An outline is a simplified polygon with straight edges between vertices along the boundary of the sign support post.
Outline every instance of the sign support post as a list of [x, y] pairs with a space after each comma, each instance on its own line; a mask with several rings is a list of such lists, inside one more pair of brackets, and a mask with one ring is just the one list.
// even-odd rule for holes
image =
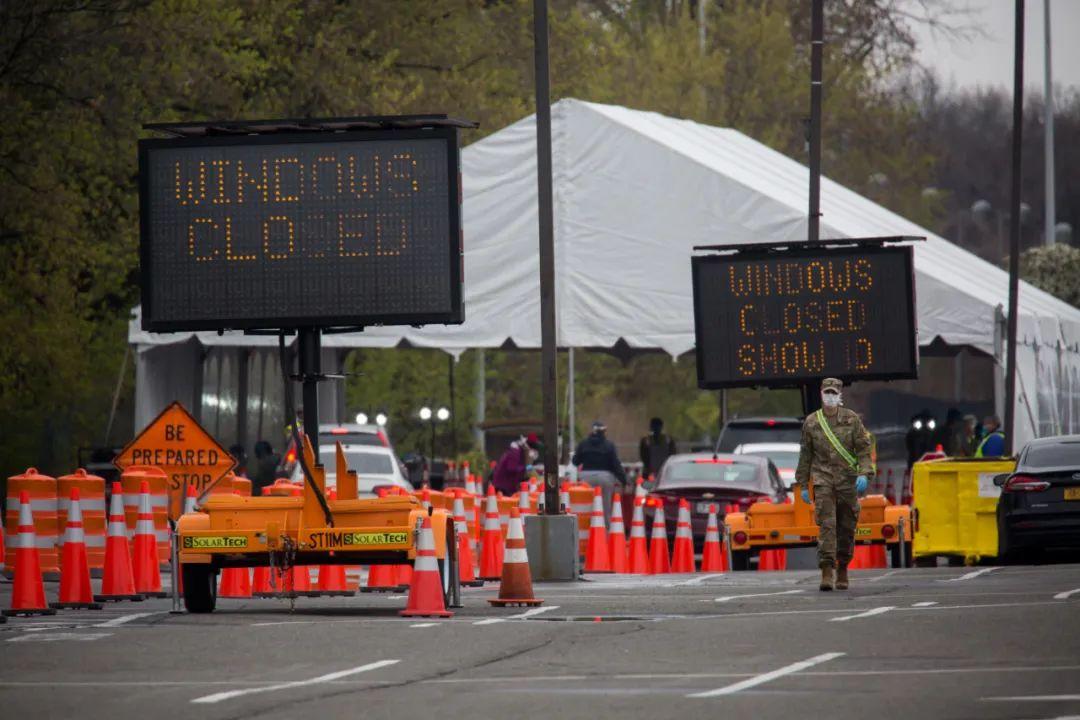
[[302, 382], [302, 396], [303, 430], [310, 442], [317, 462], [319, 462], [319, 411], [318, 384], [321, 378], [321, 332], [319, 328], [305, 327], [298, 330], [299, 377]]

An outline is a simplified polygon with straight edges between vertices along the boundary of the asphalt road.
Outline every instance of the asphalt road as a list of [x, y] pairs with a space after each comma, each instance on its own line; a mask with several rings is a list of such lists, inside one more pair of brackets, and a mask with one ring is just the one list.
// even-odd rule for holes
[[[286, 600], [222, 601], [214, 615], [169, 615], [167, 600], [109, 605], [102, 611], [68, 611], [54, 617], [13, 619], [0, 627], [0, 715], [9, 718], [108, 718], [112, 720], [165, 720], [173, 718], [589, 718], [918, 718], [1080, 718], [1080, 564], [1025, 567], [855, 571], [850, 592], [819, 593], [814, 571], [678, 576], [592, 576], [585, 582], [536, 586], [545, 603], [539, 611], [489, 609], [494, 587], [465, 591], [465, 607], [448, 621], [399, 619], [404, 596], [300, 599], [292, 612]], [[8, 607], [11, 584], [0, 584], [0, 603]]]

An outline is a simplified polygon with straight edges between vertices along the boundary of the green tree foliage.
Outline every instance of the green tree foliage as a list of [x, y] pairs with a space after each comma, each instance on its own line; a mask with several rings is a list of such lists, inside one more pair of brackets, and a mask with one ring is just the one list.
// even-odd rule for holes
[[[75, 445], [100, 444], [123, 354], [129, 309], [138, 302], [136, 144], [146, 121], [444, 112], [481, 121], [483, 129], [465, 138], [468, 143], [532, 111], [531, 1], [525, 0], [37, 0], [0, 3], [0, 99], [8, 120], [0, 125], [0, 318], [6, 331], [0, 350], [0, 463], [5, 472], [33, 463], [55, 472], [70, 469]], [[654, 110], [713, 124], [733, 126], [802, 161], [803, 120], [808, 102], [807, 3], [797, 0], [737, 0], [710, 2], [702, 29], [695, 0], [551, 0], [552, 93]], [[904, 17], [891, 0], [830, 1], [825, 173], [860, 190], [874, 189], [876, 173], [888, 176], [887, 204], [913, 214], [929, 161], [920, 147], [906, 140], [917, 117], [907, 101], [886, 92], [891, 74], [911, 62], [903, 30]], [[662, 378], [679, 392], [659, 390], [640, 399], [642, 408], [662, 407], [687, 436], [709, 426], [714, 396], [695, 391], [690, 363], [652, 357], [602, 373], [603, 360], [584, 360], [588, 386], [631, 394], [644, 374]], [[355, 364], [368, 375], [362, 384], [350, 383], [350, 403], [387, 405], [407, 414], [420, 399], [437, 397], [444, 358], [410, 352], [363, 355]], [[538, 414], [538, 359], [528, 353], [488, 353], [490, 413]], [[458, 392], [459, 417], [469, 417], [470, 392]], [[131, 393], [130, 363], [123, 393]], [[458, 441], [469, 440], [462, 422]]]
[[1024, 280], [1074, 306], [1080, 308], [1080, 249], [1059, 243], [1051, 246], [1042, 246], [1033, 248], [1020, 255], [1020, 275]]

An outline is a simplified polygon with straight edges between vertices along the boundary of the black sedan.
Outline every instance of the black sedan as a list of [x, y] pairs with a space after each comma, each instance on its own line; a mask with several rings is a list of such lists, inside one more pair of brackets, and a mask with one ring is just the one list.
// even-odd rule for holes
[[993, 482], [1002, 489], [997, 510], [999, 541], [999, 557], [1006, 561], [1031, 561], [1045, 548], [1080, 548], [1080, 435], [1039, 438], [1028, 443], [1020, 453], [1015, 472], [996, 476]]
[[745, 511], [753, 503], [767, 498], [773, 502], [785, 502], [786, 489], [775, 465], [767, 457], [741, 454], [692, 453], [671, 456], [665, 463], [657, 480], [644, 484], [649, 493], [645, 509], [646, 518], [649, 525], [657, 507], [663, 506], [667, 531], [670, 538], [674, 537], [678, 515], [679, 500], [685, 500], [689, 503], [695, 547], [699, 549], [703, 546], [710, 506], [716, 506], [718, 517], [723, 519], [726, 505], [736, 505], [739, 511]]

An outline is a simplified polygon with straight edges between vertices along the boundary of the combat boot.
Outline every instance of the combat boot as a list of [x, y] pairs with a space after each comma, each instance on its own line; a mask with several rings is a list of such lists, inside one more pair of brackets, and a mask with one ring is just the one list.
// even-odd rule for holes
[[834, 584], [836, 590], [847, 590], [849, 586], [848, 569], [847, 565], [840, 565], [837, 569], [836, 573], [835, 586]]
[[825, 566], [821, 568], [822, 575], [819, 590], [822, 591], [832, 591], [834, 588], [834, 568]]

